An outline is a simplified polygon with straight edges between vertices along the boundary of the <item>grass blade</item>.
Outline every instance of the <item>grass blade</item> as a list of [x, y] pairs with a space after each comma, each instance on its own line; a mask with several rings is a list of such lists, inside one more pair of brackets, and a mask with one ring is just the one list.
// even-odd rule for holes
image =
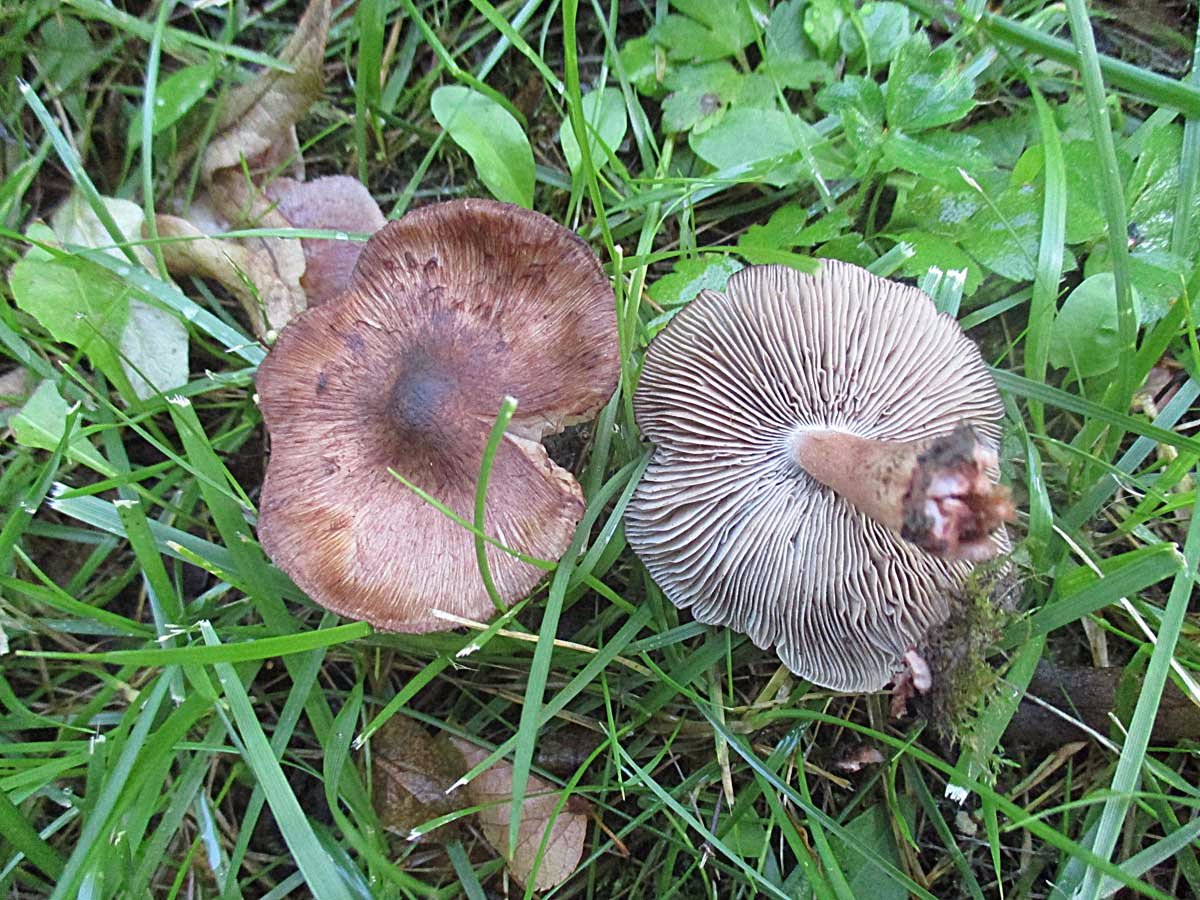
[[3, 840], [24, 855], [53, 880], [59, 880], [63, 875], [65, 864], [64, 858], [42, 838], [4, 791], [0, 791], [0, 829], [4, 836]]
[[[1122, 358], [1131, 358], [1136, 354], [1138, 325], [1133, 303], [1129, 258], [1128, 225], [1124, 190], [1119, 169], [1102, 75], [1092, 30], [1084, 0], [1065, 0], [1077, 53], [1077, 64], [1081, 72], [1093, 143], [1099, 157], [1102, 176], [1102, 200], [1108, 228], [1107, 239], [1116, 289], [1119, 354]], [[1132, 368], [1120, 365], [1112, 396], [1105, 399], [1111, 407], [1122, 411], [1128, 409], [1136, 385]], [[1120, 434], [1109, 436], [1114, 447], [1119, 440]]]
[[517, 399], [507, 395], [502, 401], [485, 446], [477, 479], [474, 501], [473, 538], [476, 557], [481, 578], [496, 610], [503, 611], [505, 604], [496, 587], [487, 558], [487, 545], [485, 541], [485, 518], [488, 487], [495, 457], [504, 434], [517, 409]]
[[[1060, 138], [1053, 114], [1040, 91], [1030, 82], [1031, 95], [1034, 99], [1045, 160], [1045, 185], [1042, 216], [1042, 225], [1033, 290], [1030, 301], [1024, 368], [1025, 376], [1036, 383], [1044, 381], [1047, 366], [1050, 342], [1063, 266], [1067, 203], [1065, 166]], [[1032, 401], [1029, 408], [1036, 432], [1045, 431], [1044, 408], [1039, 401]]]
[[[231, 711], [243, 749], [243, 757], [263, 790], [283, 837], [315, 898], [319, 900], [351, 900], [351, 894], [338, 876], [332, 859], [321, 844], [283, 773], [237, 672], [230, 663], [215, 663], [214, 668]], [[221, 642], [210, 623], [202, 621], [201, 628], [205, 642], [210, 646], [219, 646]]]
[[[1189, 526], [1183, 555], [1185, 564], [1175, 577], [1125, 741], [1112, 782], [1110, 795], [1105, 801], [1091, 848], [1096, 855], [1104, 859], [1110, 858], [1117, 841], [1144, 763], [1151, 733], [1176, 646], [1184, 623], [1200, 563], [1200, 516], [1193, 515]], [[1082, 882], [1073, 892], [1073, 897], [1094, 900], [1102, 894], [1101, 871], [1088, 866]]]

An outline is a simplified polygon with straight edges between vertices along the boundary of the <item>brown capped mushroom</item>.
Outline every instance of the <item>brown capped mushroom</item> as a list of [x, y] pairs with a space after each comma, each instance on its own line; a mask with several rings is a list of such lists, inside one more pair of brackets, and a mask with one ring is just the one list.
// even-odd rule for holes
[[638, 425], [658, 448], [626, 512], [627, 539], [669, 598], [704, 622], [742, 630], [760, 647], [775, 645], [782, 661], [794, 672], [822, 686], [849, 691], [877, 691], [906, 668], [904, 658], [948, 612], [949, 598], [962, 588], [974, 561], [1000, 553], [1007, 545], [1001, 521], [1012, 514], [1005, 491], [994, 487], [1001, 401], [976, 347], [922, 292], [841, 262], [824, 261], [813, 276], [780, 266], [749, 267], [733, 275], [724, 294], [706, 290], [674, 317], [649, 348], [634, 405]]
[[[293, 228], [335, 230], [372, 233], [382, 227], [386, 221], [378, 205], [362, 183], [351, 176], [332, 175], [305, 182], [279, 177], [266, 185], [266, 194]], [[348, 286], [363, 243], [347, 239], [306, 238], [301, 240], [306, 266], [300, 282], [304, 289], [309, 307], [321, 304], [340, 295]]]
[[[385, 223], [384, 216], [364, 185], [349, 176], [327, 176], [308, 183], [285, 177], [274, 179], [261, 194], [254, 185], [237, 180], [215, 195], [223, 197], [222, 210], [236, 210], [238, 218], [228, 222], [207, 193], [202, 195], [189, 207], [186, 217], [159, 215], [156, 220], [159, 236], [189, 238], [163, 244], [163, 256], [174, 274], [195, 274], [218, 281], [244, 304], [256, 334], [262, 337], [285, 326], [299, 312], [340, 295], [348, 286], [363, 243], [344, 237], [292, 239], [273, 237], [234, 240], [212, 237], [234, 226], [318, 229], [373, 233]], [[234, 205], [235, 194], [242, 202]]]
[[[416, 632], [448, 627], [431, 609], [480, 620], [495, 611], [478, 571], [472, 534], [427, 503], [389, 472], [393, 470], [468, 519], [472, 516], [477, 476], [487, 436], [505, 395], [517, 398], [520, 404], [494, 460], [485, 516], [487, 532], [505, 546], [535, 558], [556, 559], [566, 550], [585, 505], [577, 482], [548, 458], [539, 438], [593, 415], [615, 389], [619, 369], [613, 292], [598, 262], [584, 242], [546, 217], [508, 204], [471, 199], [425, 207], [383, 227], [366, 243], [346, 293], [297, 317], [282, 333], [258, 373], [259, 400], [271, 440], [271, 455], [262, 495], [258, 532], [265, 551], [312, 598], [333, 611], [391, 630]], [[543, 577], [541, 570], [491, 546], [486, 554], [498, 591], [506, 602], [525, 595]]]

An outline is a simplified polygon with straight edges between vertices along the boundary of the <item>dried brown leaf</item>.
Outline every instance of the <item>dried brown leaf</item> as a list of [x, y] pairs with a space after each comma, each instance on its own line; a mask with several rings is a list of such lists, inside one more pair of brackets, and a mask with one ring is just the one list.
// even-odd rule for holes
[[[321, 228], [350, 231], [373, 231], [385, 223], [382, 214], [364, 186], [349, 177], [322, 178], [310, 183], [280, 177], [264, 188], [264, 176], [292, 163], [292, 172], [302, 179], [303, 167], [294, 126], [323, 91], [323, 67], [331, 13], [331, 0], [312, 0], [279, 57], [289, 70], [265, 69], [228, 95], [221, 112], [216, 134], [204, 152], [201, 165], [203, 188], [184, 219], [165, 219], [166, 235], [186, 234], [185, 223], [209, 235], [229, 229]], [[176, 244], [167, 255], [168, 266], [180, 273], [200, 274], [216, 279], [236, 295], [248, 311], [255, 334], [262, 339], [279, 330], [308, 305], [316, 305], [341, 293], [347, 286], [362, 244], [350, 241], [266, 237], [233, 243], [229, 240]]]
[[[216, 134], [204, 152], [201, 169], [205, 187], [187, 217], [159, 216], [157, 222], [160, 235], [196, 237], [226, 228], [288, 228], [292, 226], [263, 192], [253, 174], [276, 168], [289, 159], [297, 164], [297, 175], [304, 173], [293, 126], [322, 92], [324, 58], [330, 19], [331, 0], [312, 0], [278, 59], [289, 69], [266, 69], [228, 95], [221, 112]], [[301, 280], [305, 272], [304, 250], [296, 239], [262, 238], [238, 241], [208, 238], [163, 245], [168, 269], [177, 274], [196, 274], [219, 281], [244, 304], [254, 333], [261, 339], [282, 328], [307, 305]], [[249, 178], [243, 168], [243, 162], [252, 170]]]
[[281, 161], [295, 146], [294, 125], [320, 95], [323, 87], [323, 64], [330, 19], [330, 0], [311, 0], [294, 33], [278, 58], [292, 70], [265, 69], [252, 80], [231, 92], [223, 107], [216, 134], [204, 153], [201, 173], [207, 182], [220, 170], [239, 166], [244, 158], [253, 166], [268, 167]]
[[[374, 801], [381, 825], [407, 835], [415, 828], [431, 820], [461, 809], [461, 798], [445, 793], [467, 769], [462, 756], [442, 732], [432, 737], [418, 724], [402, 716], [395, 716], [386, 723], [372, 739], [374, 791]], [[433, 833], [438, 839], [449, 839], [456, 829], [444, 825]]]
[[[481, 807], [476, 817], [482, 833], [490, 845], [508, 859], [509, 870], [517, 881], [526, 885], [532, 876], [535, 890], [548, 890], [565, 881], [576, 870], [582, 855], [586, 834], [588, 806], [579, 798], [571, 796], [555, 817], [563, 792], [553, 784], [535, 775], [529, 775], [516, 846], [512, 857], [508, 858], [510, 816], [513, 776], [512, 765], [499, 760], [465, 787], [472, 803]], [[465, 759], [468, 768], [474, 767], [487, 756], [487, 752], [466, 741], [452, 738], [451, 742]], [[535, 875], [534, 869], [548, 827], [551, 831]]]
[[189, 240], [165, 241], [161, 244], [167, 268], [175, 275], [190, 274], [215, 280], [237, 297], [247, 311], [255, 334], [262, 339], [270, 329], [279, 329], [305, 308], [305, 296], [299, 281], [304, 273], [304, 257], [299, 241], [279, 238], [264, 238], [236, 241], [209, 237], [187, 219], [160, 214], [155, 220], [161, 238], [189, 238]]

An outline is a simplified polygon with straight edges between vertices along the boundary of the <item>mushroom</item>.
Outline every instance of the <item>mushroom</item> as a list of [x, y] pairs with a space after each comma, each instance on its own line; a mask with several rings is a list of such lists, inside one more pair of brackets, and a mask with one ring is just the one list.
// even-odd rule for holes
[[[361, 182], [350, 176], [332, 175], [304, 182], [289, 178], [277, 178], [266, 185], [266, 194], [276, 204], [276, 208], [293, 228], [322, 229], [372, 233], [384, 225], [385, 219], [378, 205]], [[308, 306], [316, 306], [338, 296], [349, 286], [351, 275], [363, 244], [349, 239], [306, 238], [301, 240], [306, 266], [300, 282], [306, 294]]]
[[724, 294], [705, 290], [670, 322], [649, 347], [634, 404], [639, 428], [658, 446], [625, 515], [627, 539], [669, 598], [704, 622], [743, 630], [760, 648], [774, 645], [787, 668], [816, 684], [844, 691], [876, 691], [907, 669], [928, 629], [947, 618], [950, 598], [962, 589], [975, 561], [1003, 552], [1008, 544], [1001, 522], [1013, 514], [1005, 489], [995, 486], [1001, 400], [976, 347], [921, 291], [874, 276], [859, 267], [826, 259], [812, 276], [777, 265], [749, 267], [733, 275]]
[[266, 237], [238, 240], [212, 237], [234, 226], [294, 228], [375, 232], [386, 220], [365, 186], [350, 176], [326, 176], [307, 183], [284, 177], [273, 180], [263, 191], [244, 181], [233, 182], [220, 194], [224, 212], [236, 211], [237, 219], [227, 220], [208, 194], [201, 194], [182, 217], [161, 214], [155, 219], [160, 237], [187, 238], [163, 243], [164, 260], [172, 273], [198, 275], [218, 281], [241, 301], [259, 338], [282, 328], [299, 312], [340, 295], [347, 288], [363, 244], [348, 238], [303, 238]]
[[[259, 401], [271, 440], [271, 455], [261, 497], [259, 536], [266, 553], [315, 601], [338, 613], [390, 630], [418, 632], [448, 627], [432, 610], [478, 619], [495, 610], [478, 571], [473, 535], [394, 477], [391, 469], [463, 517], [471, 517], [483, 448], [504, 397], [516, 397], [520, 404], [494, 458], [485, 514], [485, 530], [501, 544], [530, 557], [553, 559], [564, 553], [585, 507], [580, 488], [570, 474], [553, 463], [539, 441], [545, 435], [591, 417], [615, 390], [619, 367], [613, 292], [597, 260], [582, 240], [544, 216], [508, 204], [472, 199], [427, 206], [381, 228], [365, 245], [345, 294], [306, 311], [285, 328], [257, 374]], [[541, 569], [490, 545], [486, 555], [497, 590], [506, 604], [528, 593], [544, 574]]]

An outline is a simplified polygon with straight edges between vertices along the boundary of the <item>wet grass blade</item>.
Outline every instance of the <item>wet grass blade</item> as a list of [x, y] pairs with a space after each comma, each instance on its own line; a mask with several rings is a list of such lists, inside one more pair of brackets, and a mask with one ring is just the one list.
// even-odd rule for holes
[[[1112, 781], [1110, 795], [1106, 798], [1091, 845], [1092, 852], [1107, 860], [1114, 850], [1132, 800], [1132, 792], [1137, 789], [1155, 719], [1172, 660], [1192, 597], [1197, 574], [1200, 569], [1200, 516], [1193, 515], [1189, 526], [1183, 555], [1184, 561], [1174, 580], [1135, 707]], [[1081, 882], [1073, 891], [1073, 897], [1094, 900], [1102, 894], [1102, 874], [1094, 867], [1088, 867]]]
[[[215, 663], [214, 667], [237, 729], [234, 735], [241, 745], [243, 757], [263, 790], [276, 822], [314, 897], [320, 900], [351, 900], [352, 895], [339, 877], [332, 859], [322, 846], [283, 772], [259, 721], [236, 669], [229, 663]], [[217, 646], [221, 643], [210, 623], [202, 622], [201, 629], [206, 645]]]
[[[1128, 222], [1124, 187], [1119, 170], [1106, 93], [1090, 20], [1083, 0], [1065, 0], [1077, 54], [1077, 65], [1080, 69], [1093, 142], [1101, 167], [1102, 200], [1107, 227], [1107, 241], [1116, 289], [1119, 356], [1130, 359], [1136, 354], [1138, 325], [1133, 303], [1133, 292], [1130, 272]], [[1132, 368], [1120, 365], [1112, 393], [1106, 399], [1106, 404], [1119, 411], [1128, 409], [1136, 384]], [[1120, 434], [1110, 434], [1108, 443], [1114, 447], [1119, 443]]]
[[[1061, 143], [1052, 111], [1037, 87], [1030, 82], [1031, 95], [1034, 100], [1045, 159], [1045, 186], [1042, 215], [1042, 226], [1033, 291], [1031, 296], [1024, 365], [1024, 376], [1035, 382], [1044, 382], [1057, 297], [1062, 275], [1067, 204], [1066, 176]], [[1034, 399], [1029, 406], [1035, 430], [1040, 433], [1045, 431], [1044, 405]]]

